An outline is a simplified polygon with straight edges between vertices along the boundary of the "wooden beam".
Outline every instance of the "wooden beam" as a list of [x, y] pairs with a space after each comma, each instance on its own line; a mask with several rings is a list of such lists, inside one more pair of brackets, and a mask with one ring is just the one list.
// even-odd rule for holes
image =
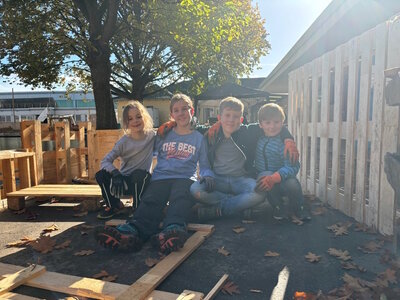
[[207, 295], [204, 299], [205, 300], [209, 300], [213, 299], [222, 288], [224, 284], [227, 280], [229, 275], [228, 274], [224, 274], [221, 278]]
[[185, 290], [176, 298], [173, 299], [180, 300], [202, 300], [204, 296], [204, 294], [199, 292], [196, 292], [188, 290]]
[[278, 282], [274, 288], [270, 298], [270, 300], [284, 300], [285, 298], [285, 293], [290, 274], [289, 269], [285, 266], [279, 274], [278, 277]]
[[2, 295], [6, 293], [23, 284], [29, 280], [38, 276], [46, 271], [45, 266], [32, 265], [28, 267], [18, 271], [4, 279], [0, 280], [0, 295]]
[[13, 293], [11, 292], [4, 293], [6, 294], [0, 296], [0, 298], [1, 300], [5, 299], [12, 300], [39, 300], [42, 298], [38, 298], [24, 295], [20, 294]]
[[198, 231], [187, 240], [183, 248], [179, 251], [173, 252], [161, 261], [133, 284], [123, 293], [116, 299], [123, 300], [140, 299], [144, 299], [174, 270], [196, 249], [201, 245], [207, 236], [211, 234]]

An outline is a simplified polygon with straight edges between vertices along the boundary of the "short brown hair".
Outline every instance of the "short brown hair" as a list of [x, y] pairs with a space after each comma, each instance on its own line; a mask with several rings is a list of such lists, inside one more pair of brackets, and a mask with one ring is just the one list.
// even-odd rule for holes
[[143, 119], [144, 125], [144, 131], [147, 132], [153, 129], [153, 122], [152, 118], [145, 107], [138, 101], [133, 101], [129, 102], [124, 108], [122, 113], [123, 127], [124, 130], [127, 131], [129, 122], [129, 111], [132, 109], [137, 109], [141, 115]]
[[170, 112], [172, 112], [172, 107], [173, 109], [174, 104], [182, 100], [182, 101], [186, 102], [189, 107], [192, 108], [193, 108], [193, 103], [189, 96], [186, 95], [182, 93], [178, 93], [174, 95], [173, 96], [170, 101]]
[[219, 109], [219, 114], [223, 114], [222, 113], [225, 108], [229, 108], [236, 111], [240, 111], [243, 115], [244, 106], [242, 102], [238, 99], [234, 97], [230, 96], [225, 98], [220, 102]]
[[266, 120], [270, 120], [274, 118], [279, 117], [284, 121], [285, 119], [285, 114], [282, 108], [282, 107], [277, 104], [273, 103], [269, 103], [264, 105], [259, 109], [258, 113], [258, 117], [259, 123]]

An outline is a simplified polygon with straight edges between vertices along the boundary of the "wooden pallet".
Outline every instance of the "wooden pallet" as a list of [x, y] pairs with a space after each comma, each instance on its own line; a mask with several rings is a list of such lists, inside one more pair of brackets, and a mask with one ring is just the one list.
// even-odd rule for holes
[[25, 206], [25, 197], [29, 196], [34, 197], [39, 197], [46, 196], [50, 197], [54, 196], [59, 197], [97, 198], [102, 196], [100, 187], [98, 185], [78, 184], [42, 184], [27, 188], [16, 191], [7, 194], [7, 204], [9, 209], [14, 210], [22, 210]]
[[[189, 228], [196, 231], [186, 242], [184, 246], [181, 250], [171, 253], [130, 286], [116, 283], [102, 281], [97, 279], [81, 277], [46, 271], [44, 267], [38, 265], [26, 268], [9, 264], [0, 263], [0, 299], [36, 299], [31, 297], [12, 293], [11, 290], [21, 285], [25, 285], [37, 288], [73, 295], [97, 299], [128, 299], [147, 300], [198, 299], [202, 299], [204, 295], [203, 293], [185, 290], [181, 294], [177, 294], [155, 290], [158, 285], [184, 261], [189, 255], [195, 251], [214, 230], [214, 225], [192, 224]], [[25, 276], [19, 275], [23, 269]]]

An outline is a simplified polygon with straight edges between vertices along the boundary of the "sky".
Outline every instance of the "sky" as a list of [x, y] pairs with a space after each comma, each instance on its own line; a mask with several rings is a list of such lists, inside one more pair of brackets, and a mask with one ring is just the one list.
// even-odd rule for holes
[[[332, 0], [253, 0], [253, 3], [258, 5], [262, 18], [266, 20], [265, 26], [269, 34], [268, 39], [271, 45], [271, 49], [269, 54], [261, 58], [259, 68], [255, 70], [249, 77], [266, 77], [274, 68], [291, 48], [329, 4]], [[0, 76], [0, 92], [11, 92], [12, 87], [16, 91], [30, 91], [31, 88], [20, 85], [4, 83]]]

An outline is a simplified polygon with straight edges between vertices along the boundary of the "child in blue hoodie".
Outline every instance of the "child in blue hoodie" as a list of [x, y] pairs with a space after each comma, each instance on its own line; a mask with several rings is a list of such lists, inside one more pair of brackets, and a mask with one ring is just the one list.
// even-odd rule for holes
[[[170, 115], [177, 125], [163, 136], [157, 135], [155, 146], [157, 154], [157, 164], [153, 172], [150, 184], [143, 196], [141, 202], [132, 219], [116, 228], [106, 226], [96, 228], [95, 237], [101, 245], [115, 249], [138, 251], [146, 240], [153, 236], [153, 243], [161, 252], [166, 253], [177, 250], [183, 246], [187, 238], [186, 223], [191, 211], [194, 201], [190, 192], [190, 187], [196, 179], [196, 168], [199, 161], [200, 177], [214, 177], [213, 173], [210, 169], [207, 154], [205, 141], [202, 134], [192, 129], [193, 105], [189, 97], [183, 94], [177, 94], [172, 97], [170, 105]], [[159, 226], [162, 220], [163, 227], [160, 233]], [[165, 219], [163, 213], [168, 202]]]

